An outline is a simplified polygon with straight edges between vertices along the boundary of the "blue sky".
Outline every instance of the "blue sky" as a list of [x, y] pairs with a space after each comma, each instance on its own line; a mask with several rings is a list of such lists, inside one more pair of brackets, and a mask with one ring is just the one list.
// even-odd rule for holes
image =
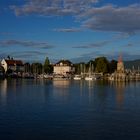
[[17, 59], [21, 59], [25, 61], [36, 61], [43, 62], [46, 56], [50, 58], [50, 60], [70, 59], [74, 62], [81, 61], [86, 61], [97, 57], [104, 56], [110, 59], [117, 59], [120, 54], [122, 53], [123, 59], [127, 60], [140, 59], [140, 0], [0, 0], [0, 57], [1, 59], [9, 55]]

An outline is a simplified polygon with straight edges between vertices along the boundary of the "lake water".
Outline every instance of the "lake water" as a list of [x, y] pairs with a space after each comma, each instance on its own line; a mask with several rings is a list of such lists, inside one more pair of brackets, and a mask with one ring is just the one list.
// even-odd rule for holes
[[113, 83], [102, 81], [76, 81], [72, 80], [62, 81], [56, 81], [28, 80], [14, 79], [12, 80], [0, 80], [0, 139], [3, 140], [53, 140], [121, 140], [139, 140], [140, 138], [140, 82], [123, 83]]

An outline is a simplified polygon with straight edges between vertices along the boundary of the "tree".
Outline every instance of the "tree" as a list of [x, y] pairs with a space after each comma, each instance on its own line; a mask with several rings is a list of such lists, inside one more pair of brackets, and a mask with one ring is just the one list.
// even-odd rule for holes
[[107, 73], [109, 72], [109, 63], [107, 59], [105, 58], [107, 57], [99, 57], [95, 59], [96, 70], [95, 68], [96, 72], [100, 72]]
[[44, 64], [44, 71], [45, 73], [49, 73], [49, 74], [53, 72], [53, 67], [50, 63], [50, 61], [48, 57], [46, 57]]
[[31, 68], [32, 73], [41, 74], [42, 73], [42, 69], [43, 67], [41, 63], [32, 63]]
[[78, 74], [84, 73], [86, 70], [86, 64], [83, 62], [78, 63], [74, 64], [75, 69], [75, 73]]
[[115, 72], [115, 71], [117, 68], [117, 61], [116, 60], [112, 60], [109, 64], [109, 72], [111, 73]]
[[8, 55], [7, 58], [9, 60], [12, 58]]
[[91, 60], [87, 63], [87, 71], [89, 71], [89, 68], [91, 72], [94, 72], [95, 68], [95, 61]]
[[31, 67], [30, 62], [29, 64], [28, 62], [24, 64], [24, 72], [29, 72], [27, 73], [31, 72]]

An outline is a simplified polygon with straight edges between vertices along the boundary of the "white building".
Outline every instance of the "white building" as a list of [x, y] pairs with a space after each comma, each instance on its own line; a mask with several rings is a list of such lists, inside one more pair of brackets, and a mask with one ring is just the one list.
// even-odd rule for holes
[[74, 68], [72, 63], [68, 60], [62, 60], [60, 61], [54, 65], [54, 68], [53, 73], [55, 74], [59, 74], [63, 75], [70, 74], [75, 72], [75, 68]]
[[8, 68], [9, 69], [13, 71], [19, 72], [24, 71], [24, 66], [22, 61], [20, 60], [13, 60], [9, 59], [11, 60], [3, 59], [1, 62], [1, 66], [3, 67], [5, 72], [7, 72]]

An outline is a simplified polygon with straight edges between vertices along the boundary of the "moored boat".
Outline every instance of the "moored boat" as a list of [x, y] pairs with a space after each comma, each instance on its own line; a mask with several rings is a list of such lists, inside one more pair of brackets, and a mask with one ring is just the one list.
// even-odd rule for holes
[[73, 79], [76, 80], [81, 80], [81, 78], [82, 80], [81, 75], [75, 75]]

